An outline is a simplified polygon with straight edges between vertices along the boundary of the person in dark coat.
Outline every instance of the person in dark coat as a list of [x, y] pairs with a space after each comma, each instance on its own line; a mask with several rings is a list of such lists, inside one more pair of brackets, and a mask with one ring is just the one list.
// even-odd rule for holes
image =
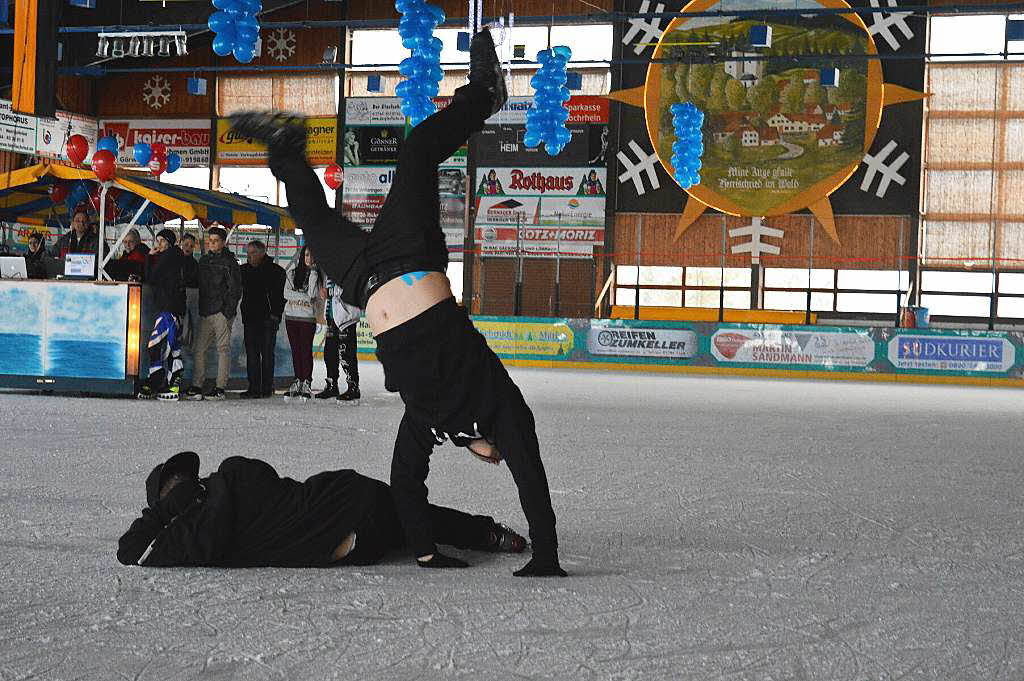
[[286, 303], [283, 293], [286, 275], [285, 270], [274, 262], [273, 258], [267, 255], [265, 242], [254, 240], [247, 245], [247, 263], [241, 266], [242, 289], [241, 314], [244, 332], [248, 381], [248, 389], [242, 393], [241, 398], [258, 398], [272, 395], [274, 390], [275, 354], [277, 334]]
[[47, 261], [49, 257], [45, 247], [45, 240], [42, 234], [34, 232], [29, 235], [28, 242], [28, 251], [24, 256], [26, 267], [27, 275], [29, 279], [47, 279]]
[[[53, 252], [59, 260], [64, 261], [67, 254], [83, 253], [96, 255], [98, 247], [98, 234], [90, 228], [87, 211], [79, 209], [75, 211], [72, 218], [71, 229], [65, 234], [60, 237], [54, 247]], [[93, 274], [95, 275], [95, 265]]]
[[[237, 311], [242, 292], [240, 268], [235, 255], [226, 247], [227, 233], [222, 227], [214, 226], [206, 230], [207, 253], [199, 260], [199, 307], [200, 317], [196, 342], [194, 349], [194, 369], [191, 386], [186, 393], [187, 399], [198, 399], [223, 400], [230, 370], [231, 359], [230, 352], [231, 330]], [[206, 377], [206, 351], [212, 345], [216, 345], [218, 362], [216, 382], [205, 394], [201, 389]]]
[[182, 321], [182, 343], [184, 368], [182, 378], [183, 385], [192, 385], [194, 358], [193, 350], [198, 332], [199, 312], [199, 266], [195, 251], [197, 244], [196, 237], [189, 233], [185, 233], [179, 238], [178, 245], [185, 256], [182, 267], [182, 277], [186, 298], [186, 312]]
[[171, 229], [164, 229], [157, 233], [155, 249], [148, 255], [144, 275], [152, 295], [152, 304], [156, 317], [148, 345], [149, 359], [149, 376], [141, 388], [139, 396], [143, 398], [157, 397], [166, 400], [175, 400], [179, 398], [183, 365], [181, 355], [181, 336], [182, 322], [186, 309], [185, 293], [182, 277], [182, 266], [186, 257], [176, 244], [176, 235]]
[[[146, 481], [147, 506], [120, 539], [116, 558], [121, 564], [151, 567], [194, 566], [219, 567], [321, 567], [375, 564], [389, 551], [403, 547], [403, 534], [388, 485], [350, 470], [323, 471], [302, 482], [280, 476], [271, 465], [258, 459], [235, 456], [225, 459], [214, 474], [199, 478], [200, 458], [195, 452], [180, 452], [153, 469]], [[467, 549], [495, 552], [522, 552], [526, 539], [491, 518], [431, 505], [436, 542]]]

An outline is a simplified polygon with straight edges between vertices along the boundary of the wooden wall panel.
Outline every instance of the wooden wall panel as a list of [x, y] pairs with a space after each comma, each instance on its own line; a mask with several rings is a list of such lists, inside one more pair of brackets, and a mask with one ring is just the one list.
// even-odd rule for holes
[[[911, 221], [905, 216], [835, 216], [841, 244], [833, 243], [818, 222], [810, 215], [792, 214], [764, 219], [764, 225], [785, 231], [782, 240], [767, 238], [765, 242], [780, 246], [780, 254], [776, 256], [762, 255], [762, 263], [768, 266], [785, 267], [807, 267], [811, 237], [809, 230], [813, 224], [814, 267], [852, 269], [899, 269], [900, 254], [909, 255]], [[724, 220], [726, 231], [749, 224], [751, 219], [717, 214], [705, 214], [690, 226], [677, 243], [674, 238], [680, 216], [673, 214], [643, 214], [619, 213], [615, 219], [615, 264], [695, 266], [720, 266], [722, 262], [722, 225]], [[751, 262], [748, 254], [732, 255], [731, 248], [749, 237], [727, 237], [725, 265], [743, 267]], [[637, 251], [637, 230], [642, 218], [643, 231], [639, 257]], [[909, 261], [904, 259], [904, 269]]]
[[58, 75], [57, 80], [57, 108], [67, 111], [87, 115], [93, 115], [93, 86], [96, 81], [92, 79]]

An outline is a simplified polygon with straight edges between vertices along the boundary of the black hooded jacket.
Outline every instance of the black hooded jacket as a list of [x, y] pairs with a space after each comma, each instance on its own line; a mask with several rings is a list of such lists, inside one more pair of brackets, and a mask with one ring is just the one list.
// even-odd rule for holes
[[182, 272], [183, 264], [186, 257], [177, 245], [172, 245], [164, 251], [156, 253], [150, 253], [147, 258], [147, 271], [144, 279], [146, 283], [152, 287], [154, 309], [158, 312], [169, 312], [180, 317], [185, 314], [186, 300]]
[[259, 266], [254, 266], [247, 263], [240, 266], [242, 285], [241, 315], [244, 324], [265, 324], [270, 317], [276, 317], [279, 321], [283, 315], [286, 302], [283, 293], [286, 281], [286, 274], [284, 269], [273, 261], [270, 256], [264, 256]]
[[272, 466], [259, 460], [236, 456], [225, 459], [215, 473], [201, 481], [206, 493], [165, 525], [157, 511], [147, 507], [120, 539], [117, 557], [122, 564], [158, 567], [183, 566], [234, 567], [272, 566], [281, 567], [325, 567], [334, 563], [332, 554], [344, 538], [353, 531], [372, 506], [374, 495], [385, 484], [349, 470], [322, 472], [302, 482], [280, 477]]

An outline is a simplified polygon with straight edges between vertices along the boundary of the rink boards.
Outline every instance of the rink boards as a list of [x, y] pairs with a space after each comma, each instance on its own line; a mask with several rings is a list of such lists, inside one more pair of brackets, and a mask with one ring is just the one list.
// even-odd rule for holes
[[[473, 317], [473, 322], [495, 352], [509, 365], [563, 368], [657, 371], [882, 381], [906, 381], [987, 385], [1024, 385], [1024, 333], [996, 331], [838, 327], [650, 321], [491, 317]], [[359, 352], [371, 353], [376, 349], [369, 328], [360, 323]]]

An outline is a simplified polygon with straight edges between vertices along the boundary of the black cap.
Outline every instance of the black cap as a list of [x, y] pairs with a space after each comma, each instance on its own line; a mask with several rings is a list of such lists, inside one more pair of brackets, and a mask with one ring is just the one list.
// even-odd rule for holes
[[159, 492], [167, 478], [176, 473], [182, 474], [193, 478], [198, 479], [200, 462], [198, 454], [191, 452], [181, 452], [171, 457], [163, 463], [156, 466], [148, 476], [146, 482], [147, 504], [152, 508], [159, 499]]
[[174, 245], [176, 243], [177, 237], [175, 233], [171, 230], [166, 228], [159, 231], [156, 236], [164, 238], [170, 245]]

